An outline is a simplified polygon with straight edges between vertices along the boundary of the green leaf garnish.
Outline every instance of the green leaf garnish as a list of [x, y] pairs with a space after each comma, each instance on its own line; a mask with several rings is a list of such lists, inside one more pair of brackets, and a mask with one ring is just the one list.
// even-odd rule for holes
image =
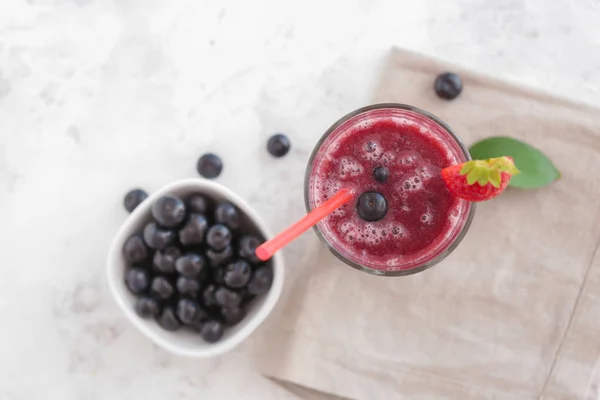
[[[478, 142], [471, 146], [469, 150], [473, 159], [486, 159], [504, 156], [512, 156], [515, 165], [521, 173], [515, 176], [510, 180], [509, 185], [514, 187], [531, 189], [540, 188], [548, 185], [561, 177], [560, 173], [548, 157], [534, 147], [516, 139], [508, 137], [491, 137]], [[496, 179], [490, 176], [490, 181], [495, 187], [494, 180]]]

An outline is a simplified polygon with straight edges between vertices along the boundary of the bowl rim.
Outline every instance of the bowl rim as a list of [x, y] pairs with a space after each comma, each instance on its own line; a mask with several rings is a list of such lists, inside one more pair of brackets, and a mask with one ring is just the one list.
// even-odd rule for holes
[[120, 227], [111, 243], [107, 261], [107, 275], [108, 283], [112, 296], [127, 318], [133, 325], [154, 343], [174, 354], [190, 357], [208, 358], [220, 355], [233, 349], [251, 335], [262, 323], [272, 311], [279, 299], [283, 289], [284, 279], [284, 262], [281, 252], [276, 253], [272, 259], [274, 274], [272, 285], [261, 307], [256, 310], [256, 314], [235, 334], [215, 343], [206, 343], [207, 348], [199, 349], [189, 349], [177, 345], [176, 340], [169, 340], [157, 335], [149, 327], [149, 323], [156, 323], [151, 320], [144, 320], [137, 315], [128, 300], [122, 296], [117, 287], [118, 283], [122, 278], [122, 264], [119, 260], [124, 242], [135, 225], [150, 212], [151, 206], [157, 198], [177, 190], [188, 190], [192, 193], [208, 190], [219, 194], [239, 207], [258, 228], [266, 239], [273, 237], [272, 233], [258, 213], [242, 198], [231, 190], [221, 184], [201, 178], [188, 178], [169, 183], [147, 197], [127, 218]]

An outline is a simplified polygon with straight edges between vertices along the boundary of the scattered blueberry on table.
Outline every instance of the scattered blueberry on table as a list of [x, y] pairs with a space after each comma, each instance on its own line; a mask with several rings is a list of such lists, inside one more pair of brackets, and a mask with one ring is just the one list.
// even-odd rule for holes
[[140, 189], [133, 189], [127, 193], [124, 199], [124, 206], [127, 211], [131, 212], [144, 200], [148, 197], [148, 194], [144, 191]]
[[209, 179], [213, 179], [219, 176], [222, 172], [223, 166], [221, 159], [216, 155], [211, 153], [208, 153], [201, 156], [197, 163], [197, 170], [200, 175], [205, 178]]
[[290, 149], [291, 145], [289, 138], [283, 134], [279, 133], [271, 136], [267, 143], [267, 149], [269, 153], [273, 156], [278, 158], [286, 155]]
[[434, 84], [434, 88], [437, 95], [441, 98], [448, 100], [454, 99], [459, 96], [462, 91], [463, 87], [462, 79], [457, 74], [450, 72], [445, 72], [437, 77]]
[[228, 328], [237, 324], [244, 319], [255, 298], [269, 292], [273, 278], [273, 270], [270, 262], [262, 262], [254, 255], [254, 250], [263, 241], [258, 230], [236, 206], [229, 202], [219, 202], [202, 193], [196, 193], [185, 198], [169, 195], [161, 197], [152, 204], [149, 221], [124, 242], [123, 255], [128, 264], [124, 274], [125, 286], [137, 298], [131, 306], [140, 318], [154, 319], [159, 326], [168, 331], [187, 329], [198, 334], [205, 342], [214, 343], [221, 339]]

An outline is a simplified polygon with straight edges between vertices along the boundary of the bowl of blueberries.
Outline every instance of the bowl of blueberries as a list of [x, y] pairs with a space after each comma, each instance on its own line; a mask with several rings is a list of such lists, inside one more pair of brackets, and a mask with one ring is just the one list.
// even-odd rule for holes
[[116, 301], [127, 317], [140, 331], [158, 345], [176, 354], [194, 357], [213, 357], [229, 351], [248, 337], [270, 314], [279, 298], [283, 287], [283, 259], [279, 253], [265, 263], [255, 256], [255, 248], [272, 235], [258, 214], [240, 197], [225, 187], [206, 179], [184, 179], [166, 186], [147, 197], [132, 192], [128, 201], [135, 203], [135, 208], [118, 232], [109, 252], [108, 265], [108, 282]]

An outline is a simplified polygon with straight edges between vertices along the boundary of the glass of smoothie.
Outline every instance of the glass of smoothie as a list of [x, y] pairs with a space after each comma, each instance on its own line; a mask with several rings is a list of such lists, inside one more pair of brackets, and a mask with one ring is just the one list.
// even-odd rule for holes
[[343, 117], [329, 128], [317, 143], [308, 163], [305, 180], [305, 200], [307, 211], [313, 210], [345, 187], [354, 193], [354, 200], [340, 207], [314, 227], [318, 236], [333, 254], [350, 266], [372, 274], [387, 276], [407, 275], [422, 271], [440, 262], [456, 248], [468, 230], [475, 211], [475, 204], [455, 197], [447, 189], [440, 175], [441, 169], [470, 160], [469, 151], [448, 125], [430, 113], [408, 105], [390, 103], [373, 105], [359, 109]]

